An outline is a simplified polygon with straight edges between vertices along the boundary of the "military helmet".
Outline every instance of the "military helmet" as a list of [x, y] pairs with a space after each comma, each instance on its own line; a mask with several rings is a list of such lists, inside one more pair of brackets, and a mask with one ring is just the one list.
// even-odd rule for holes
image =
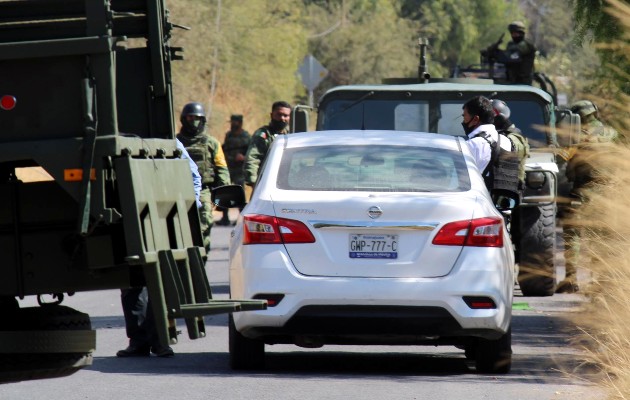
[[594, 113], [596, 118], [598, 110], [596, 105], [592, 101], [588, 100], [581, 100], [574, 103], [571, 107], [571, 111], [580, 115], [581, 119], [583, 119]]
[[508, 30], [511, 32], [515, 31], [524, 33], [526, 29], [524, 23], [521, 21], [514, 21], [508, 25]]
[[[202, 104], [196, 102], [192, 102], [185, 105], [182, 110], [180, 117], [180, 121], [182, 125], [182, 132], [187, 135], [192, 136], [198, 135], [204, 131], [206, 122], [206, 115]], [[192, 121], [189, 121], [186, 117], [190, 115], [195, 116], [201, 118], [196, 118]]]
[[501, 116], [507, 119], [510, 117], [511, 113], [509, 108], [505, 102], [501, 100], [497, 99], [493, 99], [492, 102], [492, 106], [496, 117], [497, 116]]

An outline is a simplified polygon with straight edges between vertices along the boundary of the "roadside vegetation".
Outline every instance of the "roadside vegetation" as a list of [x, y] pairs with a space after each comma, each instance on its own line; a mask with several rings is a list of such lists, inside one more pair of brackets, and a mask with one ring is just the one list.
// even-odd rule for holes
[[580, 210], [578, 217], [583, 232], [580, 253], [582, 262], [592, 275], [592, 283], [583, 289], [590, 300], [584, 313], [575, 316], [575, 323], [581, 331], [577, 340], [584, 345], [588, 355], [588, 361], [599, 366], [605, 374], [601, 384], [609, 389], [610, 399], [630, 399], [630, 190], [630, 150], [628, 132], [630, 125], [630, 5], [628, 1], [608, 0], [601, 16], [583, 14], [584, 8], [577, 8], [578, 33], [594, 35], [602, 58], [601, 79], [594, 85], [591, 99], [608, 107], [608, 121], [617, 128], [621, 136], [621, 142], [592, 154], [592, 161], [601, 176], [601, 183], [591, 188], [587, 194], [588, 200]]

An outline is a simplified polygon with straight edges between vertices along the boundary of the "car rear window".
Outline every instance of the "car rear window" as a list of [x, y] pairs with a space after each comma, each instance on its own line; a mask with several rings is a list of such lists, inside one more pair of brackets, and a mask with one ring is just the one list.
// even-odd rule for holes
[[466, 191], [470, 189], [470, 181], [463, 155], [456, 151], [432, 148], [405, 146], [371, 146], [354, 145], [350, 146], [322, 146], [288, 149], [284, 152], [277, 179], [277, 188], [287, 190], [339, 191], [429, 192], [451, 192]]

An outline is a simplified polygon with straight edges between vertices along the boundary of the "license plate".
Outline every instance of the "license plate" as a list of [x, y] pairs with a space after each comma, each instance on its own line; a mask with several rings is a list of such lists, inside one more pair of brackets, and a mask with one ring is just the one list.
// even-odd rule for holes
[[397, 259], [398, 241], [398, 235], [353, 234], [349, 234], [349, 257], [352, 258], [389, 259]]

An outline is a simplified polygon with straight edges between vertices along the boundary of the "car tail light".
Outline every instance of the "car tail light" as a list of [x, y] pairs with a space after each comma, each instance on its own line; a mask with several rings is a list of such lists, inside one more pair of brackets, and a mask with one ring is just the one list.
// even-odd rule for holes
[[261, 244], [314, 243], [315, 239], [311, 232], [305, 224], [296, 220], [287, 219], [264, 215], [246, 215], [244, 218], [244, 227], [243, 244]]
[[488, 297], [472, 296], [463, 296], [464, 302], [472, 309], [495, 309], [497, 308], [496, 304], [493, 299]]
[[503, 219], [498, 217], [488, 217], [469, 220], [452, 222], [445, 225], [438, 231], [432, 243], [438, 245], [468, 246], [485, 247], [503, 247]]

